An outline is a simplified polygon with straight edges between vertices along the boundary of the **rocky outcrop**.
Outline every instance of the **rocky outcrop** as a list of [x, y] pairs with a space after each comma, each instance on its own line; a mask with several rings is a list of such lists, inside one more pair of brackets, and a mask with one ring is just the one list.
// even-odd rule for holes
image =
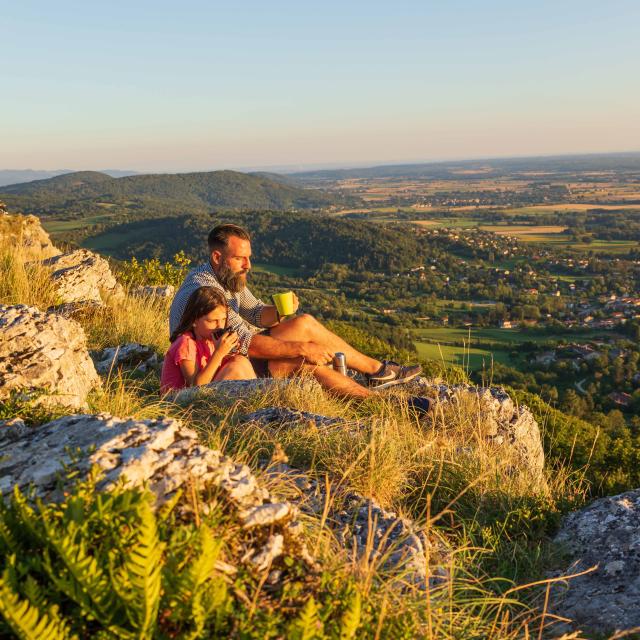
[[0, 219], [0, 244], [8, 246], [21, 246], [24, 251], [24, 256], [26, 260], [48, 258], [60, 254], [59, 250], [53, 245], [47, 233], [42, 227], [38, 218], [31, 215], [2, 215]]
[[[87, 393], [101, 383], [87, 351], [84, 331], [77, 323], [55, 314], [44, 313], [34, 307], [0, 305], [0, 400], [7, 399], [14, 391], [36, 396], [35, 402], [48, 406], [60, 405], [75, 409], [85, 408]], [[45, 395], [36, 395], [42, 391]]]
[[574, 562], [563, 574], [573, 574], [595, 567], [594, 571], [570, 580], [564, 589], [556, 588], [554, 613], [574, 620], [577, 628], [603, 634], [625, 629], [640, 627], [640, 524], [640, 489], [597, 500], [585, 508], [568, 515], [554, 541], [569, 553]]
[[350, 558], [363, 559], [401, 577], [403, 582], [423, 590], [438, 588], [447, 582], [449, 574], [446, 568], [451, 550], [442, 538], [437, 536], [434, 531], [426, 531], [416, 526], [411, 520], [384, 509], [373, 500], [351, 491], [342, 492], [336, 487], [331, 488], [335, 495], [327, 496], [325, 485], [304, 472], [288, 465], [286, 456], [281, 452], [279, 460], [267, 468], [268, 475], [289, 477], [298, 490], [298, 496], [288, 498], [301, 512], [316, 517], [325, 516], [325, 526], [331, 530], [339, 544]]
[[503, 388], [493, 387], [479, 387], [467, 385], [453, 385], [435, 384], [424, 378], [419, 378], [413, 383], [412, 391], [434, 397], [443, 405], [465, 403], [477, 419], [478, 425], [487, 443], [495, 447], [497, 451], [504, 451], [512, 455], [518, 469], [526, 469], [535, 477], [541, 477], [544, 469], [544, 453], [539, 425], [530, 411], [525, 405], [516, 405]]
[[[283, 554], [294, 556], [313, 568], [316, 563], [305, 547], [299, 512], [321, 518], [327, 501], [324, 485], [280, 461], [268, 466], [267, 475], [287, 475], [293, 478], [299, 490], [297, 497], [279, 498], [267, 490], [246, 465], [238, 464], [220, 452], [201, 445], [195, 432], [173, 419], [151, 420], [124, 419], [100, 414], [67, 416], [30, 430], [20, 419], [0, 424], [0, 494], [8, 495], [16, 485], [24, 491], [32, 488], [33, 496], [48, 501], [61, 499], [78, 477], [85, 477], [93, 465], [101, 469], [98, 490], [109, 490], [116, 486], [148, 487], [155, 496], [157, 508], [176, 498], [180, 501], [176, 507], [183, 518], [197, 517], [194, 508], [206, 514], [216, 501], [235, 514], [243, 533], [243, 561], [260, 570], [270, 568]], [[348, 492], [338, 500], [332, 495], [325, 521], [349, 557], [364, 558], [400, 575], [403, 582], [425, 589], [440, 586], [448, 579], [443, 566], [449, 550], [441, 540], [415, 528], [412, 522], [380, 508], [375, 502]], [[194, 489], [201, 498], [193, 500]], [[70, 467], [77, 473], [68, 474]]]
[[[313, 567], [314, 562], [304, 546], [301, 525], [296, 521], [297, 509], [291, 503], [274, 501], [245, 464], [237, 464], [220, 452], [201, 445], [195, 432], [174, 419], [152, 420], [121, 419], [105, 414], [67, 416], [26, 432], [23, 425], [5, 425], [2, 430], [3, 438], [0, 442], [0, 494], [7, 495], [16, 485], [24, 490], [31, 486], [35, 496], [46, 501], [61, 499], [72, 483], [67, 470], [70, 466], [83, 477], [94, 464], [103, 472], [97, 488], [105, 491], [121, 484], [132, 487], [146, 486], [155, 494], [157, 507], [164, 505], [180, 491], [185, 497], [177, 507], [183, 518], [199, 517], [194, 509], [206, 514], [213, 504], [206, 496], [217, 495], [236, 516], [245, 535], [243, 560], [261, 570], [267, 569], [283, 554], [293, 555]], [[192, 499], [194, 490], [202, 497], [198, 500]]]
[[[467, 406], [469, 415], [475, 416], [477, 421], [477, 432], [481, 432], [485, 443], [494, 449], [497, 456], [510, 460], [514, 473], [526, 471], [535, 481], [543, 480], [544, 454], [539, 426], [529, 409], [523, 405], [516, 405], [504, 389], [493, 387], [477, 387], [469, 385], [452, 385], [436, 384], [425, 378], [418, 378], [408, 389], [413, 393], [432, 397], [441, 406], [463, 404]], [[258, 379], [254, 380], [214, 382], [203, 386], [184, 389], [173, 396], [176, 402], [188, 404], [199, 398], [213, 397], [220, 401], [231, 401], [257, 393], [267, 393], [281, 389], [292, 383], [306, 385], [310, 389], [318, 384], [312, 379]], [[358, 430], [366, 425], [279, 407], [268, 407], [242, 417], [242, 422], [257, 421], [264, 425], [284, 425], [292, 427], [312, 421], [319, 427], [337, 427]], [[387, 394], [392, 395], [396, 391], [390, 390]]]
[[108, 263], [105, 259], [85, 249], [78, 249], [43, 261], [52, 271], [52, 277], [58, 294], [64, 303], [72, 303], [82, 301], [94, 301], [98, 303], [103, 303], [102, 294], [113, 295], [123, 295], [122, 286], [115, 280]]
[[158, 358], [153, 347], [136, 343], [129, 343], [116, 347], [109, 347], [100, 351], [91, 353], [97, 371], [101, 374], [106, 374], [110, 371], [120, 368], [132, 371], [146, 372], [157, 368], [159, 364]]

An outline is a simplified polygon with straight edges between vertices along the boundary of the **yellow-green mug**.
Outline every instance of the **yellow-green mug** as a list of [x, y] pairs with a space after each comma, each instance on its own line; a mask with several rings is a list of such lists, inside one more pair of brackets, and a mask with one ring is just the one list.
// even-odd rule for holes
[[273, 302], [281, 318], [295, 314], [294, 307], [294, 295], [292, 291], [274, 294], [272, 296]]

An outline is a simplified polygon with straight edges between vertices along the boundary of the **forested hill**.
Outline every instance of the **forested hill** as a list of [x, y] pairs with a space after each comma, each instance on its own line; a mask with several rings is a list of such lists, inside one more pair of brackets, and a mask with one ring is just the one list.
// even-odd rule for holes
[[[421, 263], [434, 250], [416, 235], [400, 228], [307, 213], [263, 212], [227, 212], [217, 214], [169, 217], [134, 222], [113, 227], [85, 240], [84, 246], [120, 259], [158, 257], [169, 261], [180, 249], [197, 260], [206, 257], [206, 239], [211, 227], [222, 222], [233, 222], [248, 228], [253, 237], [252, 246], [255, 261], [290, 267], [316, 269], [327, 263], [347, 264], [354, 269], [385, 272], [406, 269]], [[451, 258], [441, 255], [443, 264]]]
[[305, 189], [262, 175], [253, 175], [232, 171], [197, 172], [196, 173], [141, 175], [114, 178], [101, 172], [75, 172], [43, 180], [0, 187], [0, 197], [12, 208], [41, 216], [52, 215], [93, 215], [109, 206], [127, 206], [132, 210], [129, 219], [152, 217], [176, 210], [184, 213], [222, 209], [241, 210], [284, 210], [321, 208], [342, 202], [341, 197], [314, 189]]

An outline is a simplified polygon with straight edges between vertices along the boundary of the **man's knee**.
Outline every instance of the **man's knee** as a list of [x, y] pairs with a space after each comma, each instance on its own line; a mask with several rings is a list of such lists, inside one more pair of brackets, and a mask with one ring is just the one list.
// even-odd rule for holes
[[295, 318], [295, 328], [301, 333], [310, 337], [313, 335], [315, 328], [317, 328], [319, 324], [317, 320], [310, 314], [305, 313], [300, 315]]

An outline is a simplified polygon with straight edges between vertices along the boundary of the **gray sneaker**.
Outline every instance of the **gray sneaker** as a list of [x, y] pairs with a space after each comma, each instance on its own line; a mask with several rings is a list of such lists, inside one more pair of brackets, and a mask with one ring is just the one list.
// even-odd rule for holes
[[380, 370], [374, 374], [366, 375], [369, 388], [374, 389], [383, 389], [392, 386], [409, 382], [418, 376], [422, 371], [421, 365], [413, 365], [403, 366], [393, 361], [389, 361], [385, 360]]

